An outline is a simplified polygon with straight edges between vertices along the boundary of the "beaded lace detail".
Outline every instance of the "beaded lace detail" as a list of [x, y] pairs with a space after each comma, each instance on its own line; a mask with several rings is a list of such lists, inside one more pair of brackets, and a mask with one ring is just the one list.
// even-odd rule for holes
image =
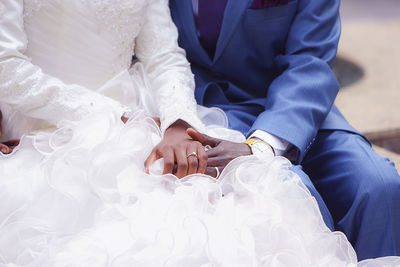
[[[127, 55], [132, 54], [134, 47], [134, 40], [141, 30], [143, 17], [143, 11], [145, 6], [148, 5], [149, 0], [79, 0], [88, 10], [92, 10], [98, 22], [103, 28], [99, 29], [103, 31], [110, 31], [116, 34], [115, 35], [113, 49], [120, 59], [120, 60], [115, 61], [115, 65], [111, 67], [117, 71], [129, 67], [131, 62]], [[29, 18], [42, 8], [48, 0], [24, 0], [24, 18]], [[64, 4], [71, 4], [67, 0]]]
[[158, 101], [159, 108], [161, 112], [161, 118], [160, 118], [163, 123], [162, 128], [167, 127], [177, 120], [182, 119], [188, 122], [199, 131], [203, 131], [202, 125], [197, 117], [196, 104], [193, 91], [189, 89], [194, 87], [194, 79], [189, 69], [185, 75], [184, 73], [175, 76], [175, 79], [159, 92]]
[[148, 2], [148, 0], [81, 0], [83, 2], [94, 10], [96, 18], [105, 31], [110, 31], [116, 34], [115, 35], [113, 49], [119, 58], [112, 67], [116, 70], [125, 69], [129, 67], [131, 63], [130, 57], [126, 57], [134, 52], [134, 41], [141, 29], [142, 25], [144, 9]]

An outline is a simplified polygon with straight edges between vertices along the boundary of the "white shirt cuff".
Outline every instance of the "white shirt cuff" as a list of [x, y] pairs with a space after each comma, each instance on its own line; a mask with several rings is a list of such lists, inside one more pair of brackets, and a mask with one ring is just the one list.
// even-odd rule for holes
[[257, 138], [269, 144], [274, 149], [276, 157], [277, 156], [282, 156], [288, 151], [290, 147], [290, 143], [275, 136], [264, 131], [260, 130], [256, 130], [251, 134], [249, 138]]

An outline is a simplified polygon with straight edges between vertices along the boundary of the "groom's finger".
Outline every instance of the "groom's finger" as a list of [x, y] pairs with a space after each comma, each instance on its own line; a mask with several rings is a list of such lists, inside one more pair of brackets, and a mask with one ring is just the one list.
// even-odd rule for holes
[[146, 160], [145, 163], [145, 168], [147, 173], [149, 173], [149, 169], [152, 164], [157, 160], [160, 158], [155, 150], [153, 150]]
[[220, 156], [218, 157], [208, 158], [207, 167], [221, 167], [226, 165], [227, 161], [226, 157]]
[[207, 143], [207, 140], [204, 135], [198, 132], [191, 128], [188, 128], [187, 130], [187, 134], [194, 140], [199, 142], [203, 145], [211, 145]]
[[207, 150], [206, 152], [209, 159], [211, 158], [220, 156], [222, 153], [223, 155], [223, 153], [219, 147], [217, 145], [217, 147]]
[[214, 147], [220, 143], [221, 141], [221, 139], [216, 138], [208, 136], [209, 135], [202, 134], [198, 132], [191, 128], [188, 128], [187, 130], [187, 134], [194, 140], [199, 142], [203, 145], [205, 146], [208, 145], [212, 147]]
[[[211, 176], [215, 178], [218, 178], [219, 174], [222, 172], [222, 168], [221, 167], [207, 167], [206, 170], [205, 174]], [[218, 168], [218, 172], [217, 169]]]

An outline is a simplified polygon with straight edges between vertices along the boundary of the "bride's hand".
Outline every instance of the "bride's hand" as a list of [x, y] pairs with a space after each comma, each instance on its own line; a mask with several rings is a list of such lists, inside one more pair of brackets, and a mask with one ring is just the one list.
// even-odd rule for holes
[[[13, 141], [3, 142], [5, 143], [0, 142], [0, 149], [1, 153], [6, 154], [8, 154], [12, 152], [15, 147], [19, 144], [19, 140], [11, 140]], [[0, 110], [0, 138], [2, 135], [2, 123], [1, 125], [2, 119], [2, 114]]]
[[6, 145], [0, 142], [0, 149], [1, 153], [6, 154], [8, 154], [12, 152], [12, 150]]
[[[152, 151], [145, 163], [146, 171], [149, 172], [149, 167], [158, 159], [163, 158], [164, 162], [164, 169], [163, 174], [173, 173], [179, 178], [196, 173], [204, 173], [207, 165], [207, 155], [202, 144], [190, 138], [186, 131], [190, 127], [186, 122], [179, 120], [171, 125], [166, 131], [163, 139]], [[175, 168], [175, 163], [176, 165], [176, 171]]]
[[[11, 152], [9, 148], [7, 148], [9, 147], [0, 142], [0, 150], [3, 154], [7, 154]], [[2, 118], [2, 114], [0, 110], [0, 138], [2, 135], [2, 124], [1, 126]]]
[[6, 142], [0, 143], [0, 151], [4, 154], [10, 154], [14, 149], [14, 148], [18, 146], [20, 142], [21, 141], [17, 139], [15, 140], [11, 140]]

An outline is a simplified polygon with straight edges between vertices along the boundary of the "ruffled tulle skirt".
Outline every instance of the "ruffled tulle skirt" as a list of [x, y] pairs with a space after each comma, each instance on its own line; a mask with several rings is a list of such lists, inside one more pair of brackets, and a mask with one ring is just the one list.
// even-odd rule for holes
[[[73, 266], [118, 267], [139, 266], [198, 267], [291, 266], [357, 266], [357, 259], [353, 249], [343, 234], [339, 232], [331, 233], [324, 223], [315, 200], [296, 174], [289, 170], [290, 162], [283, 157], [273, 157], [268, 153], [258, 156], [241, 157], [231, 162], [222, 173], [218, 180], [204, 175], [192, 175], [179, 180], [172, 175], [160, 175], [160, 164], [154, 166], [149, 175], [144, 172], [144, 161], [152, 149], [161, 139], [161, 133], [146, 111], [137, 110], [125, 125], [118, 116], [106, 112], [92, 115], [79, 122], [61, 121], [57, 129], [40, 130], [24, 136], [18, 149], [11, 155], [0, 157], [0, 266], [27, 267]], [[239, 133], [222, 127], [226, 123], [224, 115], [219, 110], [200, 108], [199, 112], [203, 120], [208, 124], [207, 134], [235, 141], [240, 141], [245, 138]], [[376, 261], [362, 262], [359, 266], [400, 266], [400, 261], [395, 258], [386, 258]]]

